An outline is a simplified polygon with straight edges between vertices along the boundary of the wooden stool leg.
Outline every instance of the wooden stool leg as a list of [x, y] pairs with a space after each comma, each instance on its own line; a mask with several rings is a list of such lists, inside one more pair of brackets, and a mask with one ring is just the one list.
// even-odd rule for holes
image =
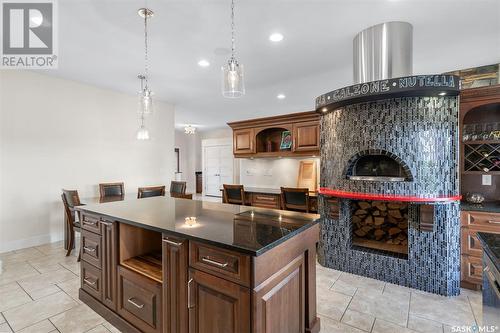
[[70, 255], [73, 248], [74, 244], [75, 237], [74, 230], [70, 230], [70, 236], [69, 245], [68, 247], [66, 256], [68, 256]]

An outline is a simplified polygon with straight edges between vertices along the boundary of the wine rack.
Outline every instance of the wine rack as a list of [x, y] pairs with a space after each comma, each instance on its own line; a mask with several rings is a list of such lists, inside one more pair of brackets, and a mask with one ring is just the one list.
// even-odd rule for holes
[[479, 141], [469, 141], [463, 142], [464, 148], [464, 166], [463, 173], [496, 173], [500, 174], [500, 140], [481, 140]]

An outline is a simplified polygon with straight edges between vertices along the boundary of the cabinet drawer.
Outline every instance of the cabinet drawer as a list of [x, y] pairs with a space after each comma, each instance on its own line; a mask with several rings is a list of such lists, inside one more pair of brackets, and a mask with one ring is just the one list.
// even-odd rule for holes
[[500, 232], [500, 214], [483, 212], [461, 211], [461, 220], [462, 226], [478, 231], [484, 231], [489, 232], [493, 231]]
[[118, 266], [118, 284], [119, 296], [118, 313], [129, 322], [138, 328], [143, 332], [161, 332], [162, 326], [161, 314], [162, 308], [161, 306], [162, 302], [161, 296], [162, 288], [161, 284], [140, 275], [121, 266]]
[[83, 290], [84, 290], [97, 299], [100, 300], [102, 299], [102, 275], [101, 270], [86, 262], [82, 260], [81, 265], [81, 286]]
[[475, 284], [482, 285], [482, 267], [483, 267], [481, 258], [471, 256], [464, 254], [462, 257], [462, 264], [461, 270], [462, 280], [468, 282]]
[[482, 247], [480, 242], [477, 236], [477, 232], [466, 228], [461, 228], [461, 248], [462, 254], [466, 254], [480, 258], [482, 257]]
[[83, 215], [82, 216], [82, 222], [81, 220], [82, 229], [86, 230], [99, 234], [101, 233], [99, 223], [99, 217], [94, 215], [85, 214]]
[[204, 244], [195, 242], [190, 242], [190, 246], [189, 265], [200, 270], [208, 272], [220, 277], [236, 282], [245, 286], [250, 286], [250, 257], [245, 255]]
[[82, 246], [82, 260], [86, 261], [86, 262], [91, 264], [98, 268], [101, 268], [101, 250], [100, 246], [101, 242], [101, 236], [85, 230], [82, 230], [81, 236], [82, 238], [81, 244]]
[[266, 208], [272, 208], [279, 209], [280, 207], [280, 202], [279, 197], [278, 195], [274, 195], [262, 194], [255, 193], [253, 194], [252, 195], [252, 206], [254, 206]]

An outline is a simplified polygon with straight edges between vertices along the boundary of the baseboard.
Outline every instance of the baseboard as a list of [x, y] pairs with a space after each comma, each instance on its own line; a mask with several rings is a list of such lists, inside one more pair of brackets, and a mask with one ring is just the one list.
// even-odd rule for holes
[[3, 242], [0, 245], [0, 253], [2, 253], [21, 249], [40, 245], [48, 243], [55, 242], [59, 241], [63, 239], [63, 234], [45, 234], [18, 240]]

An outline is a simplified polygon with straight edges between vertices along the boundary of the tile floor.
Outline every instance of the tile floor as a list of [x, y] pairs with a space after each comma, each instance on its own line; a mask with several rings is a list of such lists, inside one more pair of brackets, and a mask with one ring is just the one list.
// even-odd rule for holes
[[[464, 290], [459, 297], [446, 298], [383, 282], [325, 268], [318, 265], [317, 274], [317, 282], [318, 312], [322, 321], [321, 333], [404, 333], [419, 332], [440, 333], [451, 332], [453, 325], [468, 326], [481, 323], [481, 293]], [[51, 332], [74, 333], [106, 333], [119, 331], [78, 300], [79, 276], [80, 270], [75, 256], [66, 257], [60, 242], [0, 254], [0, 332], [46, 333]]]

